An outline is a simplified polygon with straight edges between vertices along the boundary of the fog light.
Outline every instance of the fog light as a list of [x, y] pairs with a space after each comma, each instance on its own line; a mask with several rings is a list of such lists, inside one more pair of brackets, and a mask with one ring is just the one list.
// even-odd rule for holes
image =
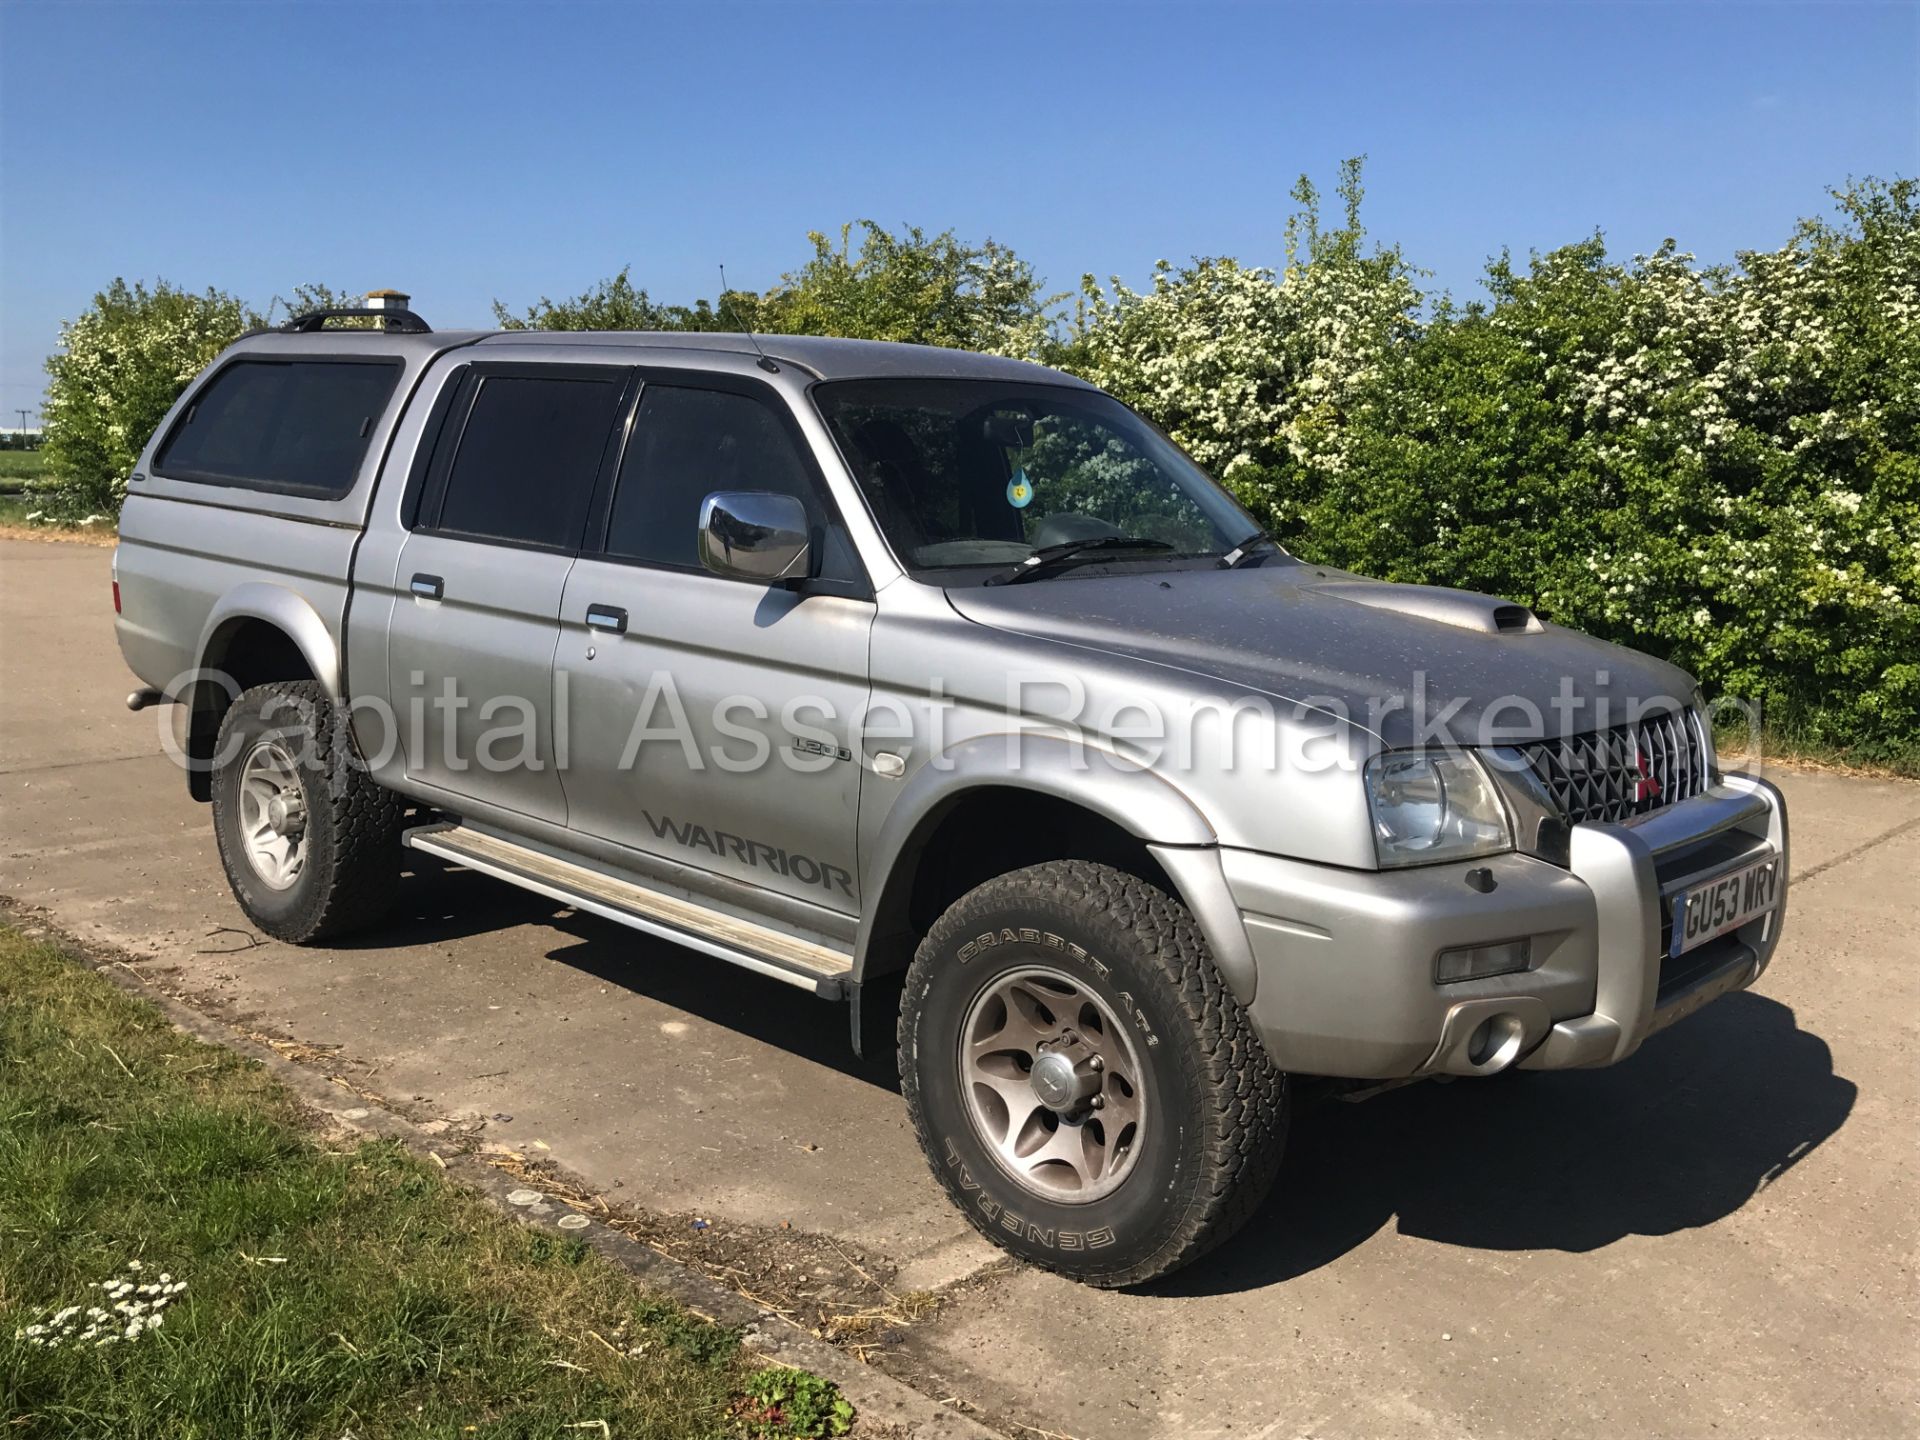
[[1435, 983], [1448, 983], [1527, 971], [1531, 965], [1531, 939], [1523, 938], [1485, 945], [1445, 950], [1436, 958]]

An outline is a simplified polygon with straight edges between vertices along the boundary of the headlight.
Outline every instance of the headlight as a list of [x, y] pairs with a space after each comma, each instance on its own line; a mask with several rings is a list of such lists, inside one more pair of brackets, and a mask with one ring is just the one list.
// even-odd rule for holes
[[1378, 755], [1368, 763], [1365, 774], [1378, 862], [1383, 868], [1441, 862], [1501, 852], [1511, 848], [1511, 836], [1503, 806], [1477, 759], [1467, 753], [1411, 751]]

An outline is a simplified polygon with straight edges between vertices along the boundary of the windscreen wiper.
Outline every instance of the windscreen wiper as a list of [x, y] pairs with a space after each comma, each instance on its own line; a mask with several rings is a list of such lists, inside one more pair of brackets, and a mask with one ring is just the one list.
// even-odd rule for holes
[[1150, 538], [1119, 535], [1107, 535], [1074, 540], [1041, 547], [1010, 570], [990, 577], [983, 583], [991, 585], [1020, 583], [1057, 573], [1070, 562], [1096, 552], [1126, 549], [1153, 551], [1168, 551], [1174, 548], [1166, 542]]
[[1227, 569], [1237, 568], [1248, 560], [1259, 546], [1268, 545], [1280, 548], [1277, 541], [1264, 529], [1258, 529], [1250, 535], [1238, 542], [1233, 549], [1221, 558], [1220, 568]]

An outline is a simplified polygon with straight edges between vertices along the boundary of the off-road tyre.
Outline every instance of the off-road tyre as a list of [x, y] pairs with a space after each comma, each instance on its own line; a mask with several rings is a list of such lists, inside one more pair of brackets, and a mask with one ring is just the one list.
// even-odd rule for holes
[[[245, 690], [227, 710], [219, 730], [211, 788], [215, 832], [221, 859], [232, 891], [251, 923], [269, 936], [298, 945], [319, 942], [377, 922], [389, 911], [401, 873], [400, 835], [405, 805], [399, 796], [373, 782], [355, 757], [344, 711], [333, 704], [318, 682], [274, 682]], [[278, 739], [299, 762], [296, 771], [305, 807], [305, 855], [299, 874], [287, 888], [277, 889], [262, 880], [248, 857], [240, 827], [240, 780], [246, 757], [265, 739]]]
[[[1081, 861], [1055, 861], [1015, 871], [981, 884], [952, 905], [917, 948], [902, 996], [898, 1035], [903, 1096], [922, 1149], [946, 1193], [985, 1237], [1025, 1261], [1103, 1288], [1142, 1284], [1176, 1271], [1227, 1239], [1246, 1222], [1268, 1193], [1280, 1163], [1290, 1107], [1288, 1078], [1271, 1063], [1238, 1003], [1213, 965], [1205, 940], [1187, 908], [1155, 885], [1112, 867]], [[1025, 966], [1065, 971], [1128, 1019], [1151, 1099], [1139, 1152], [1118, 1188], [1095, 1199], [1065, 1203], [1039, 1197], [1013, 1178], [971, 1120], [962, 1082], [961, 1033], [977, 997]]]

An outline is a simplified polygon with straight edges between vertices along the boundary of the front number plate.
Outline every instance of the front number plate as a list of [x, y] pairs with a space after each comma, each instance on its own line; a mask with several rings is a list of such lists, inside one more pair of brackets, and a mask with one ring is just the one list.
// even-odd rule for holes
[[1754, 863], [1688, 890], [1677, 897], [1669, 954], [1677, 956], [1747, 923], [1776, 907], [1779, 888], [1779, 865], [1777, 856]]

